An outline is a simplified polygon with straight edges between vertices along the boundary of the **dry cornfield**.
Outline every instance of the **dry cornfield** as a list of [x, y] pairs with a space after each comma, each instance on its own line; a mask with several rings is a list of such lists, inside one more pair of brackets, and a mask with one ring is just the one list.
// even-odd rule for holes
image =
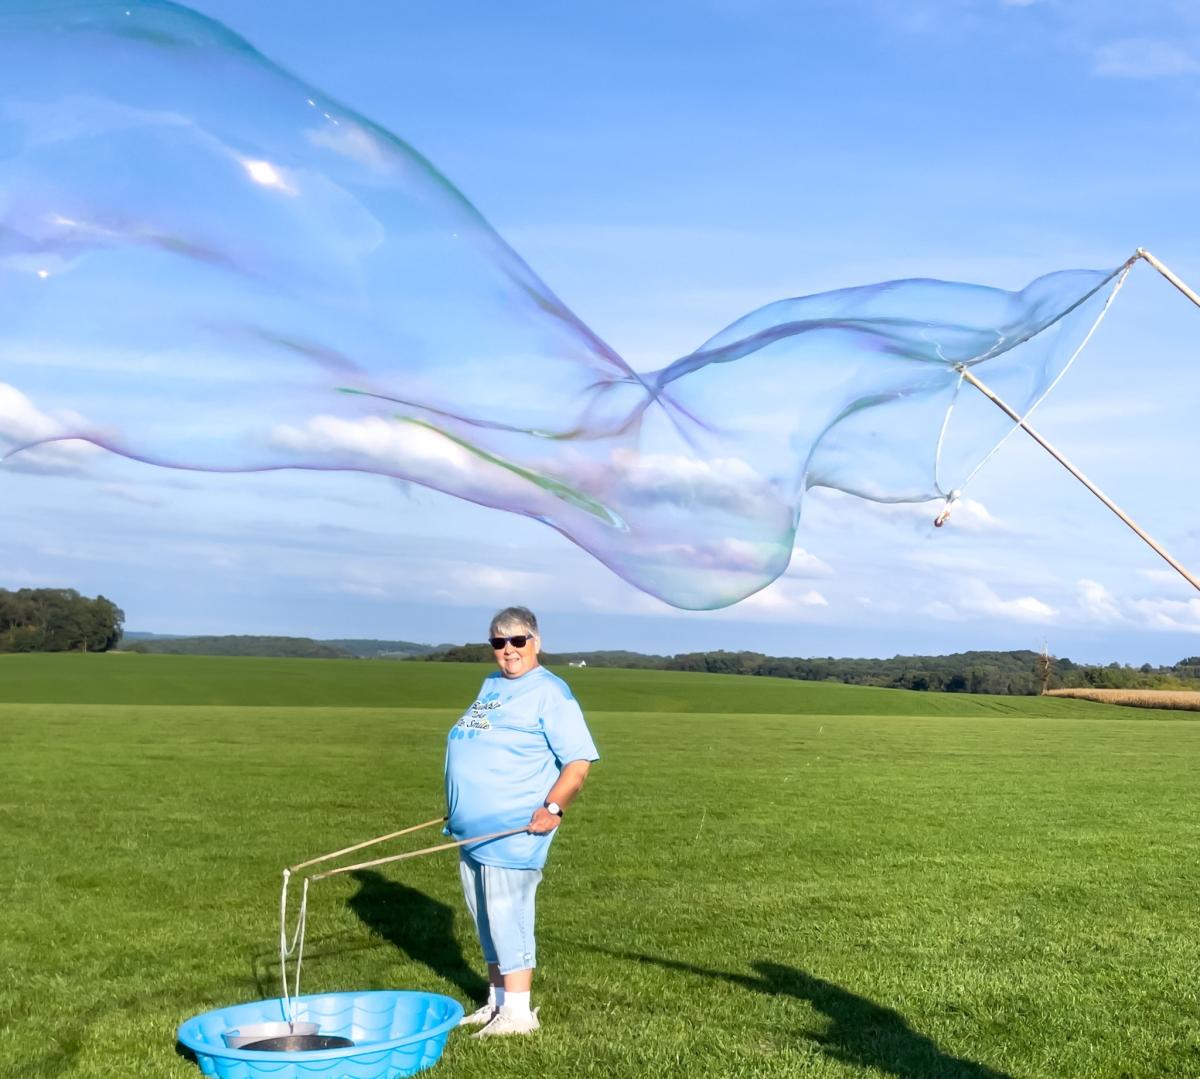
[[1069, 697], [1131, 707], [1200, 711], [1200, 692], [1167, 690], [1075, 688], [1049, 690], [1046, 695], [1064, 697]]

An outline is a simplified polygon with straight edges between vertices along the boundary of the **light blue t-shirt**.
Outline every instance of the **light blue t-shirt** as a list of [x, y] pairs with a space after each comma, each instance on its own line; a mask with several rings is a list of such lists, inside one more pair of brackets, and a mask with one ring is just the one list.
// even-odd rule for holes
[[[477, 699], [449, 731], [445, 767], [445, 780], [448, 816], [447, 832], [458, 840], [526, 825], [558, 779], [563, 765], [575, 760], [597, 761], [599, 756], [579, 707], [565, 681], [540, 665], [512, 680], [498, 671], [485, 678]], [[544, 865], [554, 833], [535, 835], [523, 833], [462, 848], [478, 863], [506, 868], [537, 869]]]

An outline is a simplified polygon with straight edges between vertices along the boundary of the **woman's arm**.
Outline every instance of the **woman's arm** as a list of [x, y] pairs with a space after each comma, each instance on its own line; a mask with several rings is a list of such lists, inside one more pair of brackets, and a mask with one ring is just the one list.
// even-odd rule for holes
[[[590, 768], [590, 761], [581, 759], [568, 762], [562, 769], [558, 779], [546, 796], [545, 802], [556, 802], [564, 812], [578, 794], [584, 784]], [[545, 834], [553, 830], [561, 822], [561, 817], [551, 813], [543, 805], [535, 811], [528, 827], [528, 831], [534, 834]]]

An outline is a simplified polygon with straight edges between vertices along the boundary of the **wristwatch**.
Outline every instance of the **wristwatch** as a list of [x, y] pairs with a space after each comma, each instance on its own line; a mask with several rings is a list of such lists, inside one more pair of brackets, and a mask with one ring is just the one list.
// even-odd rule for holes
[[549, 801], [544, 804], [544, 806], [551, 814], [561, 818], [563, 815], [562, 807], [557, 803], [553, 801]]

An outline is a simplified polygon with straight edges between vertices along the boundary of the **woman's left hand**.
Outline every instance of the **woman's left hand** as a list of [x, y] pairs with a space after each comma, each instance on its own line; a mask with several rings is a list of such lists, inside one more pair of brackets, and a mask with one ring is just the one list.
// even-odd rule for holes
[[560, 817], [551, 813], [542, 805], [536, 809], [527, 828], [528, 832], [534, 834], [546, 834], [554, 830], [561, 821]]

